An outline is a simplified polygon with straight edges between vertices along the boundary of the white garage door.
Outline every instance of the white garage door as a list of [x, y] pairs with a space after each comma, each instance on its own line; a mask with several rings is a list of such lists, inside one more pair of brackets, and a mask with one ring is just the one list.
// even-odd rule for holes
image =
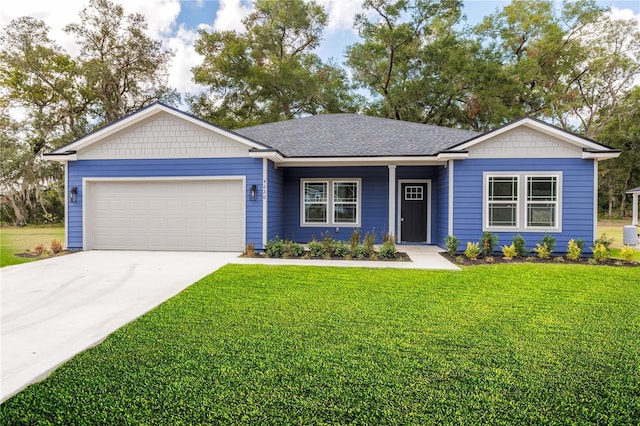
[[242, 251], [244, 244], [244, 201], [243, 180], [213, 180], [179, 181], [89, 181], [86, 186], [86, 202], [85, 229], [86, 235], [85, 248], [92, 249], [157, 250]]

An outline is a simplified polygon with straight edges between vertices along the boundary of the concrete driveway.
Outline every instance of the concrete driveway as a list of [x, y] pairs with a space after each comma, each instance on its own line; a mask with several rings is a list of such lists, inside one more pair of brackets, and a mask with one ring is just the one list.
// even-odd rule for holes
[[199, 279], [236, 259], [240, 253], [88, 251], [0, 269], [1, 287], [1, 351], [0, 402], [4, 401], [29, 385], [43, 379], [58, 366], [78, 353], [101, 342], [110, 334], [178, 293]]

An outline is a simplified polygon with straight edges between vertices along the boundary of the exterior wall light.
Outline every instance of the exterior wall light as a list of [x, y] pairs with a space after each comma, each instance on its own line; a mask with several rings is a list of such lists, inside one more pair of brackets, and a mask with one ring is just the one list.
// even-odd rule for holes
[[252, 201], [256, 201], [257, 199], [257, 186], [258, 185], [254, 184], [252, 185], [251, 185], [249, 194], [251, 202]]
[[70, 203], [76, 203], [77, 199], [78, 190], [77, 187], [72, 187], [69, 192], [69, 199]]

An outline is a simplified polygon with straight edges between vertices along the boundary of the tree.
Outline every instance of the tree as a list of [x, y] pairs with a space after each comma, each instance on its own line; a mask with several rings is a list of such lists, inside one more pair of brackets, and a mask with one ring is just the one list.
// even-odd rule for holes
[[[603, 200], [606, 204], [605, 208], [609, 217], [614, 216], [614, 209], [618, 208], [620, 217], [626, 214], [626, 204], [628, 196], [625, 191], [640, 185], [640, 86], [636, 86], [614, 107], [602, 114], [602, 119], [605, 123], [597, 135], [598, 140], [622, 151], [618, 158], [605, 161], [600, 168], [600, 190], [607, 197]], [[600, 127], [598, 122], [596, 127]]]
[[457, 0], [434, 1], [426, 0], [365, 0], [363, 6], [367, 13], [357, 14], [355, 24], [363, 41], [347, 47], [347, 63], [353, 71], [354, 79], [359, 87], [368, 89], [373, 97], [371, 111], [377, 115], [398, 119], [446, 125], [459, 123], [461, 119], [460, 102], [464, 92], [465, 82], [455, 77], [463, 69], [468, 66], [469, 50], [473, 47], [455, 31], [454, 27], [461, 20], [461, 2]]
[[190, 106], [194, 113], [219, 125], [230, 128], [293, 118], [298, 116], [326, 112], [352, 111], [357, 107], [347, 85], [345, 72], [331, 63], [324, 63], [312, 52], [319, 44], [328, 16], [318, 4], [301, 0], [256, 0], [253, 13], [243, 20], [246, 32], [225, 31], [201, 32], [196, 44], [196, 51], [204, 56], [203, 63], [193, 69], [194, 81], [208, 87], [208, 93], [189, 97]]
[[79, 60], [82, 64], [82, 74], [84, 78], [84, 95], [90, 102], [93, 118], [99, 122], [110, 123], [155, 101], [173, 102], [179, 95], [167, 86], [168, 62], [173, 54], [170, 50], [163, 49], [161, 41], [152, 39], [143, 32], [147, 29], [146, 19], [140, 14], [125, 15], [122, 6], [106, 0], [89, 0], [89, 6], [80, 12], [80, 22], [66, 26], [65, 31], [74, 35], [81, 50]]
[[48, 37], [49, 30], [43, 22], [26, 17], [13, 21], [5, 28], [0, 38], [0, 87], [2, 91], [1, 118], [3, 130], [1, 140], [2, 160], [2, 175], [1, 188], [4, 197], [12, 207], [16, 225], [22, 226], [26, 223], [28, 211], [35, 201], [46, 212], [47, 207], [42, 196], [44, 188], [60, 188], [56, 183], [61, 177], [63, 172], [59, 164], [42, 161], [42, 154], [68, 141], [73, 137], [85, 132], [84, 121], [77, 116], [84, 107], [78, 96], [77, 84], [78, 80], [77, 64]]

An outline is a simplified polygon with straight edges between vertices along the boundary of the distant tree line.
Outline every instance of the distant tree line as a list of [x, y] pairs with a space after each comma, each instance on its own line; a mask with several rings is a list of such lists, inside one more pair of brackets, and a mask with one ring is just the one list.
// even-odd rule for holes
[[489, 130], [526, 115], [541, 119], [624, 151], [621, 157], [600, 164], [600, 210], [610, 216], [621, 216], [630, 210], [625, 190], [640, 185], [640, 34], [637, 21], [616, 19], [592, 0], [565, 1], [559, 9], [549, 0], [514, 0], [476, 25], [467, 25], [460, 0], [363, 0], [363, 10], [353, 21], [361, 40], [345, 49], [345, 65], [322, 60], [316, 53], [328, 21], [326, 11], [312, 0], [255, 0], [253, 12], [243, 20], [244, 31], [201, 31], [194, 47], [204, 60], [193, 69], [193, 80], [205, 89], [197, 93], [179, 94], [167, 84], [168, 65], [173, 53], [145, 34], [147, 22], [141, 14], [125, 14], [121, 6], [108, 0], [91, 0], [75, 22], [64, 28], [74, 36], [81, 52], [73, 58], [51, 39], [45, 22], [29, 17], [15, 19], [0, 34], [0, 116], [2, 220], [19, 224], [60, 220], [63, 213], [62, 167], [42, 159], [41, 155], [157, 100], [176, 105], [183, 99], [193, 114], [229, 129], [322, 113], [355, 112], [388, 118], [483, 131]]

